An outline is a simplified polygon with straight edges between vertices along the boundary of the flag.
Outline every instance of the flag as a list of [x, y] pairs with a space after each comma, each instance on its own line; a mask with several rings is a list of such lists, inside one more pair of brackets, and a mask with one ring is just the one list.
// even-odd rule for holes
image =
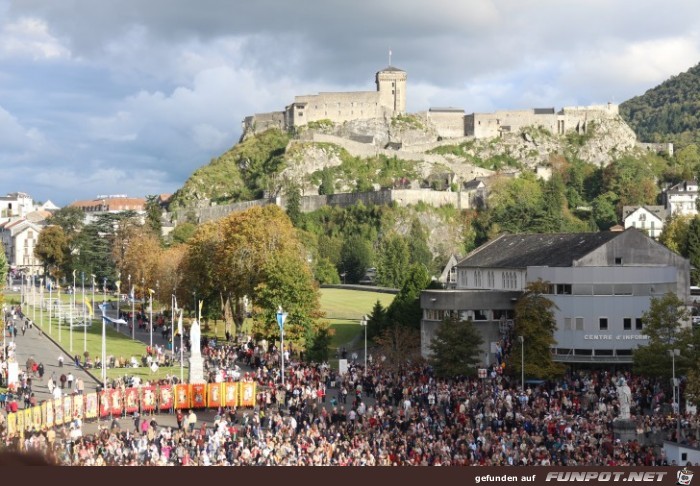
[[73, 270], [72, 275], [75, 282], [76, 276], [76, 270]]
[[106, 315], [106, 304], [99, 304], [98, 307], [101, 311], [102, 312], [102, 316], [105, 317]]
[[180, 310], [178, 318], [178, 322], [177, 335], [182, 335], [183, 319], [183, 314], [182, 310]]
[[155, 292], [154, 290], [149, 288], [148, 290], [149, 294], [154, 294]]
[[117, 290], [118, 295], [120, 293], [120, 289], [121, 281], [119, 280], [118, 279], [115, 283]]
[[205, 301], [201, 300], [199, 302], [199, 319], [201, 320], [202, 309], [203, 307], [204, 302]]
[[131, 300], [135, 300], [135, 286], [132, 286], [130, 294], [130, 298]]
[[94, 316], [93, 313], [93, 309], [89, 301], [85, 297], [84, 302], [89, 312], [89, 316], [92, 318]]
[[173, 295], [174, 303], [174, 311], [177, 312], [178, 312], [179, 309], [177, 303], [177, 299], [175, 295]]

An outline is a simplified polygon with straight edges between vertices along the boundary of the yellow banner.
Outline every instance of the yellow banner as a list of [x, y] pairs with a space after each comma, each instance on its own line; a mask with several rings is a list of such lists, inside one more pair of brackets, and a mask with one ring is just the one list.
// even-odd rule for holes
[[24, 425], [25, 431], [30, 431], [32, 428], [33, 424], [32, 409], [30, 408], [26, 408], [28, 409], [24, 409]]
[[84, 414], [86, 419], [90, 419], [97, 418], [98, 414], [98, 398], [96, 392], [86, 394], [85, 399], [86, 403], [85, 406], [85, 410]]
[[240, 406], [245, 407], [254, 407], [256, 400], [256, 382], [239, 382], [239, 400]]
[[17, 433], [17, 414], [15, 413], [11, 413], [7, 415], [8, 435], [12, 435]]
[[48, 408], [47, 402], [43, 402], [40, 406], [41, 410], [42, 424], [47, 427], [47, 406]]
[[17, 431], [21, 437], [24, 435], [24, 414], [21, 410], [16, 413], [16, 419]]
[[54, 405], [52, 400], [47, 400], [49, 401], [45, 402], [46, 408], [46, 414], [45, 423], [47, 427], [53, 427], [54, 423]]
[[54, 425], [64, 425], [63, 402], [61, 398], [57, 398], [53, 400], [54, 410]]
[[42, 407], [40, 406], [36, 406], [31, 409], [32, 410], [33, 426], [36, 431], [41, 430], [42, 426]]
[[67, 424], [72, 421], [72, 401], [73, 403], [72, 397], [68, 396], [63, 398], [63, 415], [64, 423]]
[[78, 418], [82, 419], [84, 414], [84, 397], [81, 395], [74, 395], [72, 404], [73, 408], [73, 416], [72, 414], [73, 419]]

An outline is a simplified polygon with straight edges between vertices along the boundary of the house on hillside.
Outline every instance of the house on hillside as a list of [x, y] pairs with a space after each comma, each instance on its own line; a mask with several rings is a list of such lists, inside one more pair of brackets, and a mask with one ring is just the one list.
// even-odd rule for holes
[[483, 362], [488, 365], [495, 360], [494, 350], [499, 340], [512, 338], [515, 304], [529, 283], [540, 279], [550, 283], [546, 296], [556, 304], [555, 316], [557, 327], [554, 337], [557, 344], [551, 349], [556, 361], [571, 363], [632, 363], [632, 349], [648, 342], [642, 323], [642, 314], [649, 309], [651, 299], [673, 291], [683, 302], [690, 303], [690, 265], [688, 260], [671, 251], [642, 232], [634, 228], [621, 232], [502, 235], [472, 251], [456, 265], [457, 281], [454, 290], [424, 290], [421, 295], [421, 339], [422, 355], [428, 356], [430, 343], [439, 325], [447, 317], [472, 320], [484, 338]]
[[442, 284], [444, 288], [448, 289], [452, 289], [456, 288], [456, 284], [457, 280], [456, 275], [457, 275], [456, 270], [457, 270], [456, 266], [461, 258], [455, 254], [451, 254], [441, 274], [438, 278], [438, 282]]
[[43, 227], [25, 218], [15, 218], [10, 220], [0, 223], [0, 241], [4, 250], [9, 267], [13, 270], [23, 268], [26, 275], [35, 275], [39, 274], [42, 267], [40, 260], [34, 256], [34, 250]]
[[656, 205], [658, 206], [624, 206], [622, 216], [625, 229], [632, 228], [636, 228], [644, 232], [652, 238], [656, 239], [660, 236], [669, 213], [665, 206]]
[[145, 219], [146, 209], [146, 198], [132, 198], [125, 195], [110, 195], [108, 196], [99, 196], [92, 200], [82, 200], [73, 202], [69, 206], [78, 208], [84, 211], [85, 215], [84, 223], [89, 224], [96, 221], [99, 215], [106, 214], [116, 214], [131, 211], [135, 212], [139, 217], [142, 223]]
[[487, 188], [483, 178], [475, 178], [471, 180], [463, 183], [462, 192], [468, 197], [468, 207], [475, 208], [481, 208], [486, 206]]
[[690, 181], [683, 181], [667, 189], [663, 193], [664, 203], [669, 215], [675, 215], [677, 214], [694, 216], [698, 214], [697, 205], [696, 206], [699, 192], [697, 181], [692, 180]]

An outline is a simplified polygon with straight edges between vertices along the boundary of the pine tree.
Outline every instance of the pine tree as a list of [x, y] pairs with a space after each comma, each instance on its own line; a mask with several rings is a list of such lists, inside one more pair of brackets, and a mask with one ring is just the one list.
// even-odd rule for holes
[[480, 355], [483, 339], [471, 320], [460, 321], [455, 317], [445, 318], [438, 328], [430, 344], [431, 356], [429, 361], [437, 375], [441, 377], [475, 376], [480, 360]]

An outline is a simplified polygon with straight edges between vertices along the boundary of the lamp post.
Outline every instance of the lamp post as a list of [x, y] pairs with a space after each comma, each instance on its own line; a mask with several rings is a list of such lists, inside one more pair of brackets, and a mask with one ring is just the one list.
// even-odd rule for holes
[[32, 322], [36, 322], [36, 294], [35, 277], [37, 277], [33, 274], [31, 275], [32, 289]]
[[42, 277], [39, 279], [40, 283], [40, 315], [41, 327], [43, 328], [43, 303], [44, 297], [43, 299], [44, 282], [44, 278]]
[[285, 382], [285, 374], [284, 351], [284, 325], [288, 314], [284, 312], [281, 306], [279, 306], [276, 315], [278, 325], [280, 329], [281, 345], [281, 380], [283, 386]]
[[51, 336], [52, 332], [52, 314], [53, 305], [52, 292], [53, 284], [50, 278], [51, 277], [47, 278], [47, 283], [49, 286], [49, 292], [50, 296], [49, 298], [50, 302], [49, 307], [49, 333]]
[[117, 306], [116, 311], [117, 311], [116, 315], [117, 319], [117, 332], [120, 332], [120, 322], [121, 318], [120, 313], [121, 289], [120, 291], [121, 286], [121, 282], [120, 280], [121, 274], [122, 273], [118, 272], [117, 277], [115, 284], [117, 292]]
[[132, 303], [132, 339], [135, 339], [135, 293], [134, 289], [131, 285], [131, 276], [129, 273], [128, 278], [130, 292], [130, 296]]
[[95, 297], [96, 275], [91, 273], [92, 298], [92, 304], [93, 312], [94, 314], [95, 302]]
[[519, 334], [518, 339], [521, 344], [521, 387], [524, 393], [525, 388], [524, 387], [524, 336], [520, 335]]
[[366, 315], [364, 315], [361, 320], [360, 324], [364, 329], [364, 368], [366, 374], [367, 372], [367, 330], [368, 320]]
[[73, 324], [73, 319], [75, 304], [75, 279], [76, 281], [75, 269], [73, 272], [73, 282], [71, 298], [70, 326], [69, 333], [70, 351], [72, 355], [73, 349], [73, 340], [72, 336]]
[[150, 341], [150, 346], [152, 349], [153, 345], [153, 294], [152, 289], [149, 289], [149, 305], [150, 311], [149, 315], [150, 315], [149, 319]]
[[671, 356], [672, 360], [672, 378], [673, 400], [676, 407], [675, 411], [677, 415], [677, 441], [679, 444], [681, 439], [680, 436], [681, 427], [680, 424], [680, 410], [679, 389], [677, 390], [678, 385], [675, 374], [675, 357], [680, 355], [680, 349], [672, 349], [668, 351]]
[[61, 315], [61, 309], [62, 305], [60, 292], [61, 288], [60, 285], [57, 285], [58, 299], [58, 336], [59, 342], [62, 342], [61, 337], [62, 332]]
[[[107, 388], [106, 358], [106, 320], [103, 314], [102, 321], [102, 325], [101, 348], [101, 374], [103, 389]], [[105, 312], [106, 314], [106, 307]]]

